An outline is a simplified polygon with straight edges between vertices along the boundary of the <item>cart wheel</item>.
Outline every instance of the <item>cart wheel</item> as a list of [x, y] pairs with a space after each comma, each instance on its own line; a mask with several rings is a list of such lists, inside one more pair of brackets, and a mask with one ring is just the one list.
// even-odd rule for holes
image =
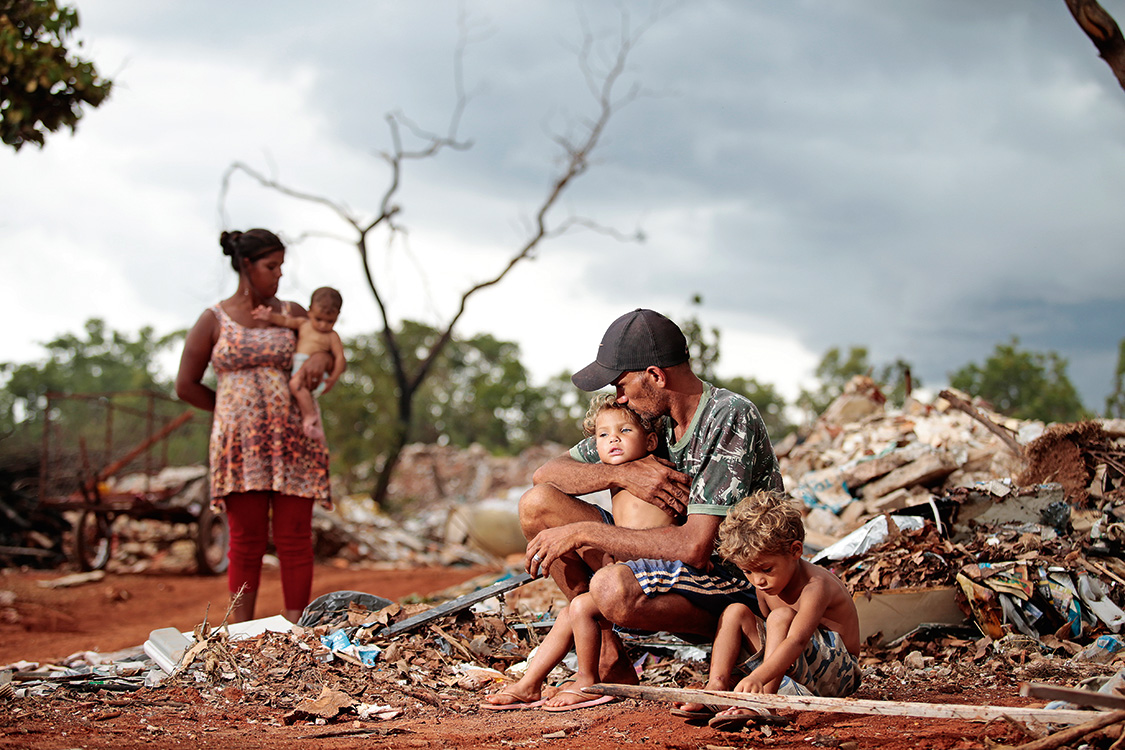
[[75, 557], [80, 568], [84, 571], [102, 570], [110, 560], [112, 543], [112, 518], [110, 514], [86, 510], [80, 515], [75, 534]]
[[205, 505], [200, 513], [197, 523], [196, 556], [199, 572], [205, 575], [217, 575], [225, 572], [228, 568], [229, 528], [226, 515], [213, 513], [209, 505]]

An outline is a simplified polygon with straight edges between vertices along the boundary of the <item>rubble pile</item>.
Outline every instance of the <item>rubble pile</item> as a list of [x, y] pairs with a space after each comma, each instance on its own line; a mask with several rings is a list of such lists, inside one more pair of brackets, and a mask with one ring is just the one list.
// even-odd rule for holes
[[[994, 479], [1014, 477], [1023, 467], [1022, 457], [1013, 447], [1014, 440], [1029, 441], [1043, 432], [1043, 424], [1009, 419], [977, 407], [993, 429], [939, 397], [930, 405], [910, 398], [902, 409], [887, 409], [885, 399], [868, 377], [853, 378], [842, 395], [828, 407], [802, 440], [794, 436], [776, 446], [787, 491], [811, 510], [805, 524], [814, 531], [836, 537], [858, 527], [873, 516], [929, 500], [948, 489]], [[1008, 441], [997, 434], [997, 428], [1011, 435]]]
[[411, 513], [439, 508], [448, 508], [449, 503], [471, 503], [500, 495], [512, 488], [530, 485], [533, 472], [545, 462], [566, 452], [568, 446], [549, 444], [532, 447], [513, 457], [495, 456], [487, 452], [482, 446], [475, 444], [466, 449], [432, 444], [412, 444], [405, 447], [389, 487], [390, 504], [408, 506]]
[[40, 505], [36, 497], [35, 486], [39, 476], [39, 464], [37, 456], [9, 450], [0, 461], [0, 565], [18, 564], [39, 567], [54, 567], [67, 560], [62, 536], [70, 529], [70, 524], [61, 511]]
[[[1026, 450], [1027, 466], [1016, 480], [1021, 486], [1044, 482], [1058, 482], [1063, 486], [1068, 502], [1079, 508], [1110, 505], [1119, 507], [1125, 504], [1125, 419], [1050, 425], [1041, 436], [1028, 445]], [[1125, 539], [1119, 519], [1113, 530], [1106, 530], [1120, 542]]]
[[[1032, 639], [1044, 651], [1105, 661], [1125, 645], [1120, 633], [1125, 621], [1125, 470], [1125, 424], [1121, 420], [1050, 425], [1007, 419], [948, 390], [928, 406], [912, 400], [901, 410], [891, 410], [868, 378], [855, 378], [842, 396], [827, 409], [802, 443], [785, 447], [780, 463], [791, 495], [805, 506], [810, 535], [824, 547], [812, 558], [837, 573], [853, 592], [874, 592], [912, 588], [955, 587], [958, 606], [986, 638], [995, 641], [1017, 634]], [[1097, 641], [1111, 650], [1087, 651]]]

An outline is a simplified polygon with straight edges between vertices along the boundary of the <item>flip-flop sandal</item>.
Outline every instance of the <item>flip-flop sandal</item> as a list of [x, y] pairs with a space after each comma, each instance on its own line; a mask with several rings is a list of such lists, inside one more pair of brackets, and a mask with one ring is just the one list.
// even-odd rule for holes
[[505, 690], [501, 690], [491, 695], [503, 695], [518, 699], [510, 703], [498, 704], [485, 701], [480, 704], [480, 708], [487, 710], [519, 710], [537, 708], [542, 706], [547, 699], [541, 698], [535, 701], [522, 701], [512, 692]]
[[[582, 702], [559, 706], [542, 705], [542, 710], [550, 712], [562, 712], [587, 708], [608, 703], [616, 700], [616, 696], [602, 695]], [[560, 689], [555, 695], [563, 694], [563, 693], [585, 697], [589, 694], [577, 690], [569, 689]]]
[[767, 725], [789, 724], [789, 719], [776, 714], [769, 713], [763, 709], [744, 708], [748, 713], [728, 715], [716, 715], [708, 721], [708, 726], [719, 731], [728, 731], [737, 732], [749, 725]]

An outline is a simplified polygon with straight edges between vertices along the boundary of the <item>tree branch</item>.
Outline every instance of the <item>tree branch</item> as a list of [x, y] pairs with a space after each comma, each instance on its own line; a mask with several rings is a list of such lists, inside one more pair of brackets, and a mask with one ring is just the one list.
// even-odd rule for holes
[[[233, 175], [241, 172], [262, 185], [283, 195], [327, 208], [352, 229], [365, 278], [382, 318], [382, 334], [398, 388], [399, 412], [399, 450], [404, 445], [412, 414], [412, 400], [452, 337], [454, 328], [465, 313], [469, 300], [480, 292], [501, 282], [521, 262], [530, 258], [542, 242], [580, 226], [622, 239], [643, 240], [640, 230], [630, 235], [601, 226], [592, 220], [573, 216], [552, 223], [550, 216], [575, 181], [591, 169], [591, 155], [599, 145], [613, 116], [640, 95], [641, 89], [635, 85], [619, 92], [630, 54], [645, 33], [663, 13], [658, 9], [645, 24], [630, 32], [628, 15], [622, 10], [621, 34], [608, 57], [595, 63], [595, 55], [602, 50], [587, 26], [583, 23], [583, 40], [578, 57], [579, 69], [597, 105], [592, 118], [581, 120], [578, 136], [556, 136], [552, 139], [561, 150], [561, 163], [533, 217], [526, 238], [501, 269], [488, 279], [473, 284], [461, 294], [455, 313], [443, 325], [413, 372], [407, 372], [406, 358], [393, 331], [391, 315], [371, 265], [369, 243], [372, 232], [383, 226], [388, 231], [388, 244], [407, 231], [396, 222], [401, 208], [396, 202], [407, 162], [434, 158], [445, 150], [463, 151], [472, 147], [472, 141], [461, 139], [458, 132], [470, 98], [464, 87], [463, 62], [468, 43], [475, 38], [463, 13], [459, 19], [459, 38], [454, 61], [455, 102], [445, 134], [427, 131], [398, 111], [385, 116], [391, 142], [390, 149], [377, 152], [390, 171], [376, 216], [368, 218], [329, 198], [295, 189], [238, 161], [230, 166], [223, 177], [219, 209], [223, 208]], [[393, 448], [374, 496], [379, 500], [398, 455]], [[420, 143], [410, 150], [403, 143], [404, 133]]]
[[1067, 6], [1080, 27], [1093, 42], [1101, 57], [1106, 61], [1121, 86], [1125, 89], [1125, 38], [1115, 20], [1094, 0], [1066, 0]]

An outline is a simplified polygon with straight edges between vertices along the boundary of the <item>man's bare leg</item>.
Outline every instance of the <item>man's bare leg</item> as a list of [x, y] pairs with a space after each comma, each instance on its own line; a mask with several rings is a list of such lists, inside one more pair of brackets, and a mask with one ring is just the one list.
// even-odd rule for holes
[[[602, 518], [596, 506], [574, 498], [551, 485], [540, 484], [525, 492], [520, 501], [519, 512], [522, 530], [526, 539], [531, 540], [540, 532], [549, 528], [556, 528], [577, 522], [601, 522]], [[589, 580], [593, 572], [606, 564], [603, 552], [582, 548], [579, 552], [561, 556], [550, 568], [549, 573], [568, 600], [589, 590]]]
[[[715, 633], [718, 621], [717, 616], [693, 604], [683, 596], [676, 594], [664, 594], [647, 598], [630, 568], [622, 564], [616, 564], [598, 570], [590, 581], [590, 592], [603, 615], [610, 623], [624, 627], [648, 630], [695, 634], [709, 638]], [[602, 662], [600, 668], [602, 680], [606, 682], [636, 682], [636, 674], [618, 637], [611, 631], [603, 634]]]

